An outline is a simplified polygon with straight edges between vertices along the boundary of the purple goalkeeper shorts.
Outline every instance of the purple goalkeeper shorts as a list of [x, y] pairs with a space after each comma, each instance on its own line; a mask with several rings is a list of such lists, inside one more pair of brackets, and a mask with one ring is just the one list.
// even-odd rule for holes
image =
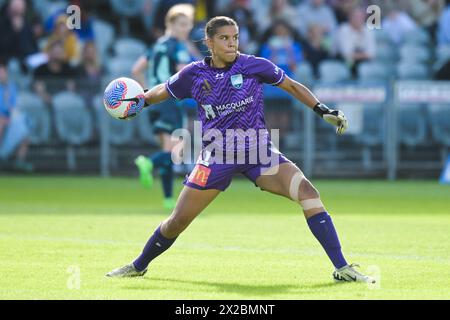
[[231, 183], [234, 175], [239, 174], [243, 174], [256, 185], [256, 179], [263, 174], [269, 175], [276, 173], [277, 166], [283, 163], [290, 162], [273, 144], [269, 144], [265, 150], [267, 151], [266, 155], [263, 159], [258, 156], [255, 160], [250, 160], [247, 150], [245, 160], [232, 163], [227, 162], [223, 163], [217, 163], [214, 158], [202, 151], [193, 170], [190, 175], [185, 178], [184, 185], [200, 190], [216, 189], [225, 191]]

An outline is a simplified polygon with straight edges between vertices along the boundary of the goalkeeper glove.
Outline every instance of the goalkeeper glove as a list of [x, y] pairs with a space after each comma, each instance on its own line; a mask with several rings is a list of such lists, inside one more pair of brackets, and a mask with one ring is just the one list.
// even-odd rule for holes
[[342, 111], [330, 109], [325, 105], [321, 103], [317, 103], [314, 107], [313, 110], [322, 118], [327, 122], [337, 127], [336, 132], [336, 133], [341, 135], [345, 132], [348, 127], [348, 122], [345, 116]]

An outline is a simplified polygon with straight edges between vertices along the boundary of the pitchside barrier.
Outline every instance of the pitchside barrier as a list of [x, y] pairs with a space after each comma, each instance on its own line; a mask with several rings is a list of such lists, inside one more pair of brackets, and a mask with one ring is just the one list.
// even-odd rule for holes
[[[279, 129], [279, 149], [301, 167], [308, 177], [385, 177], [393, 180], [399, 177], [449, 177], [442, 172], [447, 159], [450, 145], [450, 82], [416, 81], [401, 81], [397, 82], [346, 82], [338, 84], [319, 82], [307, 84], [328, 107], [342, 109], [349, 120], [349, 128], [345, 135], [337, 137], [333, 127], [321, 119], [313, 112], [278, 88], [269, 86], [265, 87], [266, 109], [266, 121], [269, 129]], [[38, 171], [49, 171], [100, 172], [103, 177], [115, 173], [126, 174], [136, 171], [132, 160], [139, 154], [149, 154], [158, 149], [157, 140], [152, 132], [149, 109], [144, 110], [137, 118], [130, 121], [119, 121], [109, 117], [103, 107], [101, 90], [110, 82], [108, 77], [99, 84], [79, 85], [71, 88], [70, 83], [48, 83], [49, 87], [53, 85], [63, 91], [53, 95], [51, 101], [45, 102], [38, 96], [26, 90], [20, 92], [17, 98], [19, 110], [28, 115], [31, 147], [29, 157]], [[193, 134], [193, 121], [196, 117], [196, 107], [183, 101], [190, 120], [187, 126]]]

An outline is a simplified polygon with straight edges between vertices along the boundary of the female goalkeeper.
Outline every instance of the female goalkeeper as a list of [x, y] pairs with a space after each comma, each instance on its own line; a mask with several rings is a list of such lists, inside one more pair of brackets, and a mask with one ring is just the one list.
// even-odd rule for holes
[[[330, 217], [321, 201], [319, 193], [298, 167], [277, 150], [271, 142], [264, 122], [263, 101], [263, 83], [278, 86], [310, 108], [326, 121], [335, 126], [338, 134], [343, 134], [347, 128], [347, 121], [342, 111], [332, 110], [323, 104], [304, 86], [288, 77], [282, 70], [266, 59], [244, 54], [238, 52], [239, 31], [237, 23], [228, 17], [219, 16], [211, 19], [205, 27], [205, 39], [212, 56], [189, 64], [165, 83], [155, 86], [145, 94], [145, 105], [156, 104], [171, 97], [177, 99], [194, 98], [199, 106], [199, 118], [202, 123], [203, 134], [213, 131], [216, 136], [210, 144], [205, 142], [195, 168], [185, 182], [175, 208], [170, 216], [160, 224], [146, 244], [142, 252], [136, 260], [107, 274], [110, 277], [125, 277], [142, 276], [146, 273], [148, 265], [152, 260], [168, 249], [193, 220], [223, 191], [229, 186], [234, 175], [239, 173], [243, 174], [261, 189], [290, 199], [300, 204], [310, 229], [322, 246], [335, 268], [332, 276], [336, 282], [351, 281], [374, 283], [374, 279], [356, 271], [353, 265], [349, 265], [343, 256], [337, 233]], [[217, 139], [217, 132], [222, 133], [224, 138], [229, 131], [234, 128], [238, 140], [241, 133], [246, 131], [245, 143], [238, 145], [223, 142], [228, 139]], [[271, 161], [267, 163], [260, 157], [255, 157], [255, 149], [260, 154], [270, 155]], [[236, 158], [245, 160], [236, 162]]]

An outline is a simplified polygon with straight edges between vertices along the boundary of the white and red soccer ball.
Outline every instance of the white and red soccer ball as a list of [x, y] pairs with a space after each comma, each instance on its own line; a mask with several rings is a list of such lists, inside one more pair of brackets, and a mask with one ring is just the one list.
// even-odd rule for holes
[[140, 112], [144, 106], [145, 101], [144, 98], [144, 90], [138, 82], [132, 79], [124, 77], [121, 77], [110, 82], [104, 91], [103, 101], [105, 108], [112, 117], [123, 120], [132, 118]]

